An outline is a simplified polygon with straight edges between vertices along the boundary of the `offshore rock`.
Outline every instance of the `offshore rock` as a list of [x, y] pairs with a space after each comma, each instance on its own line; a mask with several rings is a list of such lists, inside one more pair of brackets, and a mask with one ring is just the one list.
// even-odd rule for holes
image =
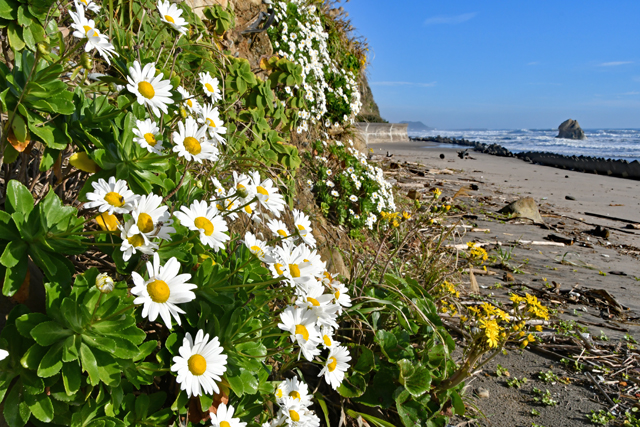
[[581, 128], [577, 121], [572, 119], [568, 119], [561, 124], [558, 129], [559, 131], [557, 138], [573, 139], [578, 140], [586, 139], [584, 132]]

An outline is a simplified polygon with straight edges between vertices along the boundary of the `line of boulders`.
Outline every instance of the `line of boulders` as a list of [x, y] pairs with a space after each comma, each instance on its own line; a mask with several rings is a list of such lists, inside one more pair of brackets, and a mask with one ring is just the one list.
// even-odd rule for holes
[[578, 156], [568, 156], [547, 152], [529, 152], [514, 153], [498, 144], [488, 144], [470, 140], [438, 136], [434, 137], [415, 137], [410, 139], [417, 141], [434, 142], [446, 144], [453, 144], [473, 147], [475, 151], [498, 156], [509, 157], [516, 157], [525, 161], [537, 164], [582, 172], [640, 180], [640, 162], [637, 160], [630, 162], [626, 160], [615, 160], [598, 157]]

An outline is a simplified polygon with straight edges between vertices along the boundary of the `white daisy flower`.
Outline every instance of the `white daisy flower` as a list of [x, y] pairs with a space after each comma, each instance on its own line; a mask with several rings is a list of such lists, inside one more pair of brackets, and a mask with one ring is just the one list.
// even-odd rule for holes
[[332, 190], [331, 193], [332, 196], [337, 197], [339, 196], [339, 194], [336, 190]]
[[315, 324], [315, 316], [309, 310], [292, 306], [289, 306], [279, 315], [282, 322], [277, 325], [282, 330], [291, 333], [291, 341], [298, 344], [301, 348], [301, 352], [308, 361], [312, 361], [314, 357], [320, 353], [320, 351], [317, 346], [321, 341], [320, 333]]
[[182, 10], [178, 8], [176, 4], [172, 4], [167, 0], [163, 2], [162, 0], [158, 0], [157, 7], [159, 13], [162, 21], [168, 24], [182, 35], [187, 33], [188, 22], [183, 18], [181, 16], [183, 12]]
[[314, 182], [313, 181], [309, 179], [308, 181], [307, 179], [307, 184], [311, 190], [314, 186]]
[[140, 232], [134, 220], [135, 219], [130, 219], [123, 225], [118, 226], [121, 232], [120, 236], [122, 240], [120, 249], [123, 253], [122, 256], [124, 261], [128, 261], [132, 255], [138, 252], [149, 255], [153, 254], [158, 249], [158, 245], [150, 240], [147, 236]]
[[321, 328], [321, 332], [322, 344], [325, 349], [330, 349], [340, 344], [338, 343], [340, 342], [335, 341], [333, 337], [334, 335], [334, 331], [332, 327], [328, 326], [322, 326]]
[[290, 232], [288, 230], [286, 225], [283, 221], [276, 219], [272, 219], [267, 223], [267, 227], [273, 232], [273, 234], [279, 237], [285, 238], [290, 236]]
[[341, 314], [343, 307], [351, 307], [351, 299], [348, 293], [348, 289], [343, 283], [333, 280], [329, 285], [335, 299], [335, 302], [340, 306], [339, 313]]
[[178, 155], [190, 161], [192, 160], [200, 163], [204, 160], [216, 161], [218, 157], [218, 150], [206, 137], [207, 130], [206, 126], [199, 127], [195, 119], [188, 117], [185, 122], [178, 122], [178, 131], [172, 134], [173, 141], [176, 145], [172, 148]]
[[336, 346], [331, 348], [326, 362], [324, 367], [318, 375], [318, 377], [324, 376], [326, 382], [331, 385], [334, 390], [342, 383], [345, 373], [349, 367], [348, 362], [352, 359], [347, 349], [341, 346]]
[[146, 264], [149, 277], [146, 281], [135, 271], [131, 273], [134, 286], [131, 290], [132, 294], [137, 296], [133, 304], [143, 304], [142, 317], [148, 318], [152, 323], [159, 315], [168, 328], [172, 329], [171, 316], [175, 319], [178, 325], [182, 325], [179, 314], [186, 313], [176, 305], [186, 303], [195, 299], [195, 294], [191, 291], [197, 288], [196, 284], [186, 283], [192, 276], [188, 274], [179, 274], [181, 265], [174, 256], [168, 260], [164, 266], [160, 266], [160, 256], [154, 252], [153, 263], [149, 260]]
[[180, 220], [182, 225], [192, 230], [199, 232], [201, 242], [217, 251], [224, 248], [224, 243], [230, 239], [225, 233], [228, 229], [227, 225], [223, 218], [218, 214], [218, 210], [215, 205], [210, 205], [205, 201], [201, 201], [195, 200], [190, 207], [183, 206], [179, 209], [182, 211], [174, 213], [174, 216]]
[[326, 172], [327, 176], [331, 176], [332, 175], [332, 171], [331, 169], [327, 169]]
[[277, 192], [279, 191], [270, 178], [261, 181], [259, 171], [255, 171], [251, 173], [251, 178], [255, 189], [258, 202], [277, 217], [279, 217], [281, 212], [285, 210], [285, 202], [283, 196]]
[[98, 13], [101, 9], [99, 5], [98, 5], [92, 0], [79, 0], [79, 3], [74, 1], [77, 10], [79, 8], [78, 6], [82, 7], [95, 13]]
[[294, 221], [294, 225], [299, 235], [306, 244], [315, 248], [316, 242], [315, 238], [312, 233], [311, 223], [308, 216], [302, 212], [294, 208], [293, 213]]
[[176, 381], [180, 384], [180, 388], [186, 391], [188, 396], [198, 396], [203, 394], [212, 395], [221, 392], [216, 382], [221, 381], [221, 377], [226, 371], [227, 355], [223, 354], [223, 348], [220, 346], [218, 336], [209, 341], [209, 334], [205, 335], [203, 331], [199, 330], [196, 335], [194, 342], [190, 333], [186, 333], [183, 343], [179, 350], [180, 355], [173, 358], [174, 364], [170, 370], [177, 373], [177, 377]]
[[201, 108], [197, 100], [187, 91], [180, 85], [177, 89], [180, 94], [181, 94], [183, 102], [187, 107], [191, 113], [195, 113], [199, 112]]
[[220, 118], [218, 108], [210, 104], [205, 104], [199, 112], [198, 122], [205, 125], [209, 133], [210, 137], [223, 144], [227, 141], [221, 136], [226, 134], [227, 129], [224, 125], [224, 122]]
[[308, 309], [315, 314], [316, 322], [319, 326], [329, 326], [335, 328], [339, 328], [336, 321], [337, 315], [338, 305], [333, 303], [333, 294], [324, 294], [324, 286], [316, 282], [309, 282], [302, 292], [300, 292], [295, 304], [299, 307]]
[[356, 202], [358, 201], [358, 197], [354, 195], [350, 195], [349, 198], [352, 202]]
[[9, 353], [5, 350], [0, 349], [0, 361], [3, 360], [9, 356]]
[[260, 240], [254, 235], [250, 232], [246, 232], [244, 239], [244, 243], [251, 253], [255, 255], [259, 259], [264, 262], [270, 263], [274, 263], [275, 261], [271, 255], [270, 256], [271, 249], [266, 243]]
[[285, 240], [282, 245], [274, 248], [274, 254], [282, 263], [286, 267], [283, 271], [291, 286], [304, 286], [308, 283], [314, 280], [314, 277], [321, 275], [324, 264], [314, 264], [311, 260], [312, 254], [304, 244], [296, 246], [291, 240]]
[[85, 18], [84, 7], [77, 7], [76, 12], [69, 12], [73, 22], [71, 25], [75, 31], [73, 33], [74, 37], [81, 39], [86, 38], [88, 43], [85, 46], [85, 52], [88, 52], [95, 48], [99, 53], [107, 62], [110, 66], [110, 57], [114, 55], [118, 56], [117, 52], [115, 52], [114, 46], [110, 43], [107, 36], [101, 34], [95, 27], [95, 23], [93, 20]]
[[281, 416], [278, 425], [294, 427], [306, 427], [309, 421], [307, 408], [299, 401], [296, 399], [291, 397], [285, 396], [280, 403], [281, 410], [280, 411]]
[[275, 393], [276, 399], [278, 403], [284, 402], [285, 398], [289, 397], [297, 401], [304, 406], [309, 406], [311, 403], [311, 396], [309, 392], [307, 384], [299, 380], [297, 376], [283, 381], [278, 385]]
[[134, 208], [131, 214], [140, 233], [144, 234], [147, 238], [151, 239], [155, 237], [165, 240], [170, 240], [170, 234], [175, 233], [175, 229], [171, 226], [173, 222], [168, 211], [168, 206], [162, 204], [162, 197], [154, 194], [150, 194], [140, 197], [134, 204]]
[[326, 183], [327, 187], [332, 188], [336, 185], [330, 180], [327, 180]]
[[227, 406], [225, 403], [220, 403], [215, 414], [212, 412], [210, 413], [211, 421], [213, 427], [245, 427], [247, 423], [242, 421], [238, 418], [233, 418], [234, 411], [234, 407], [231, 405]]
[[96, 182], [92, 182], [93, 192], [86, 193], [86, 198], [90, 201], [84, 204], [84, 209], [98, 208], [99, 212], [107, 212], [112, 215], [115, 213], [121, 214], [130, 212], [133, 208], [133, 203], [139, 197], [129, 190], [126, 180], [117, 180], [112, 175], [108, 182], [101, 178]]
[[163, 145], [161, 140], [156, 139], [156, 136], [160, 134], [160, 130], [156, 123], [150, 118], [143, 121], [139, 120], [136, 121], [136, 127], [133, 128], [134, 137], [134, 141], [142, 147], [146, 149], [151, 153], [162, 154]]
[[134, 61], [133, 66], [128, 69], [130, 74], [127, 78], [128, 82], [127, 89], [136, 96], [139, 104], [149, 106], [157, 117], [161, 117], [160, 111], [166, 114], [168, 113], [167, 105], [173, 103], [171, 96], [172, 85], [169, 80], [162, 80], [163, 72], [155, 76], [156, 68], [156, 63], [147, 63], [142, 70], [139, 61]]
[[221, 92], [219, 86], [219, 80], [216, 78], [211, 76], [209, 72], [199, 74], [200, 82], [202, 84], [205, 94], [211, 97], [212, 102], [214, 103], [222, 99]]

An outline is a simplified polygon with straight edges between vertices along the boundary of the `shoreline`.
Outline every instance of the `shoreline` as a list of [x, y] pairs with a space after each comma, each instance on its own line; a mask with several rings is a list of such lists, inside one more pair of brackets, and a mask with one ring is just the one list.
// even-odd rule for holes
[[569, 156], [548, 152], [530, 151], [515, 153], [498, 144], [488, 144], [475, 141], [437, 136], [438, 137], [410, 137], [410, 141], [430, 142], [440, 144], [448, 144], [472, 147], [474, 151], [503, 157], [514, 157], [528, 162], [562, 169], [623, 178], [627, 179], [640, 180], [640, 163], [637, 159], [632, 161], [585, 156]]

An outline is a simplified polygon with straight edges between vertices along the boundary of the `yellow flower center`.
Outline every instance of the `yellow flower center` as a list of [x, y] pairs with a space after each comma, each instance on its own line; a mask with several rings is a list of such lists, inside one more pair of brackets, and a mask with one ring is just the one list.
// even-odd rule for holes
[[206, 124], [211, 127], [216, 127], [216, 126], [213, 120], [209, 118], [206, 119]]
[[198, 155], [201, 151], [201, 145], [196, 138], [192, 137], [186, 137], [183, 143], [185, 148], [190, 154], [194, 155]]
[[309, 333], [307, 329], [304, 325], [300, 324], [298, 324], [297, 326], [296, 324], [295, 333], [297, 335], [302, 335], [303, 338], [306, 342], [309, 338]]
[[214, 90], [211, 84], [210, 83], [206, 83], [205, 86], [208, 91], [213, 92], [214, 92]]
[[145, 81], [141, 81], [143, 82], [138, 83], [138, 90], [142, 96], [148, 99], [152, 99], [155, 95], [155, 91], [152, 85]]
[[166, 21], [170, 22], [171, 23], [175, 24], [175, 20], [170, 16], [169, 15], [165, 15], [164, 17]]
[[204, 357], [199, 354], [193, 354], [188, 360], [188, 368], [191, 373], [196, 376], [200, 376], [206, 371], [207, 363]]
[[141, 213], [138, 218], [138, 220], [137, 225], [139, 230], [143, 233], [149, 233], [149, 232], [153, 231], [154, 227], [153, 221], [151, 216], [146, 213]]
[[331, 347], [332, 342], [329, 336], [325, 334], [324, 336], [323, 334], [323, 339], [324, 343], [327, 347]]
[[143, 245], [144, 243], [144, 239], [142, 235], [141, 234], [137, 234], [127, 239], [129, 243], [130, 244], [134, 247], [139, 247]]
[[122, 207], [125, 203], [124, 197], [119, 194], [120, 193], [114, 192], [110, 192], [105, 195], [104, 200], [112, 206], [117, 207]]
[[299, 400], [301, 399], [301, 397], [298, 391], [292, 391], [289, 393], [289, 397], [292, 397]]
[[283, 273], [284, 273], [282, 269], [283, 265], [279, 263], [277, 263], [273, 265], [279, 275], [283, 275]]
[[314, 306], [320, 306], [320, 304], [318, 300], [311, 297], [307, 297], [307, 301], [311, 303]]
[[230, 422], [225, 421], [221, 421], [220, 423], [220, 427], [231, 427], [229, 423]]
[[84, 26], [83, 27], [84, 31], [85, 29], [85, 34], [89, 34], [87, 33], [94, 28], [91, 27], [86, 25]]
[[289, 414], [292, 421], [297, 422], [300, 420], [300, 416], [297, 412], [293, 410], [289, 410]]
[[152, 301], [156, 303], [165, 303], [169, 298], [170, 294], [170, 290], [166, 282], [159, 280], [155, 280], [147, 285], [147, 291]]
[[86, 0], [82, 0], [80, 1], [86, 5], [88, 4]]
[[340, 291], [336, 291], [335, 294], [335, 298], [338, 299], [339, 299], [341, 294], [340, 295]]
[[244, 209], [248, 214], [252, 214], [252, 210], [250, 206], [248, 205], [247, 206], [246, 205]]
[[282, 398], [283, 396], [283, 394], [282, 389], [278, 389], [275, 394], [278, 398]]
[[194, 221], [195, 226], [199, 229], [204, 231], [205, 236], [211, 236], [214, 230], [214, 227], [211, 221], [204, 217], [197, 217]]
[[157, 144], [157, 141], [155, 137], [152, 133], [147, 133], [143, 135], [145, 140], [148, 144], [149, 145], [153, 147]]
[[299, 224], [298, 223], [297, 228], [301, 231], [302, 231], [306, 230], [304, 226]]
[[299, 268], [297, 264], [289, 264], [289, 269], [291, 273], [292, 277], [297, 278], [301, 277], [301, 273]]
[[331, 357], [329, 358], [329, 362], [327, 365], [329, 372], [333, 372], [336, 369], [337, 365], [337, 360], [335, 357]]
[[267, 201], [269, 200], [269, 194], [267, 190], [263, 187], [261, 186], [257, 186], [256, 190], [257, 192], [258, 193], [262, 195], [266, 196], [268, 197], [264, 200]]
[[255, 245], [250, 247], [251, 252], [260, 257], [264, 256], [264, 251], [258, 246]]
[[278, 230], [277, 231], [277, 232], [280, 236], [285, 237], [287, 237], [287, 234], [285, 230], [281, 229], [280, 229]]

